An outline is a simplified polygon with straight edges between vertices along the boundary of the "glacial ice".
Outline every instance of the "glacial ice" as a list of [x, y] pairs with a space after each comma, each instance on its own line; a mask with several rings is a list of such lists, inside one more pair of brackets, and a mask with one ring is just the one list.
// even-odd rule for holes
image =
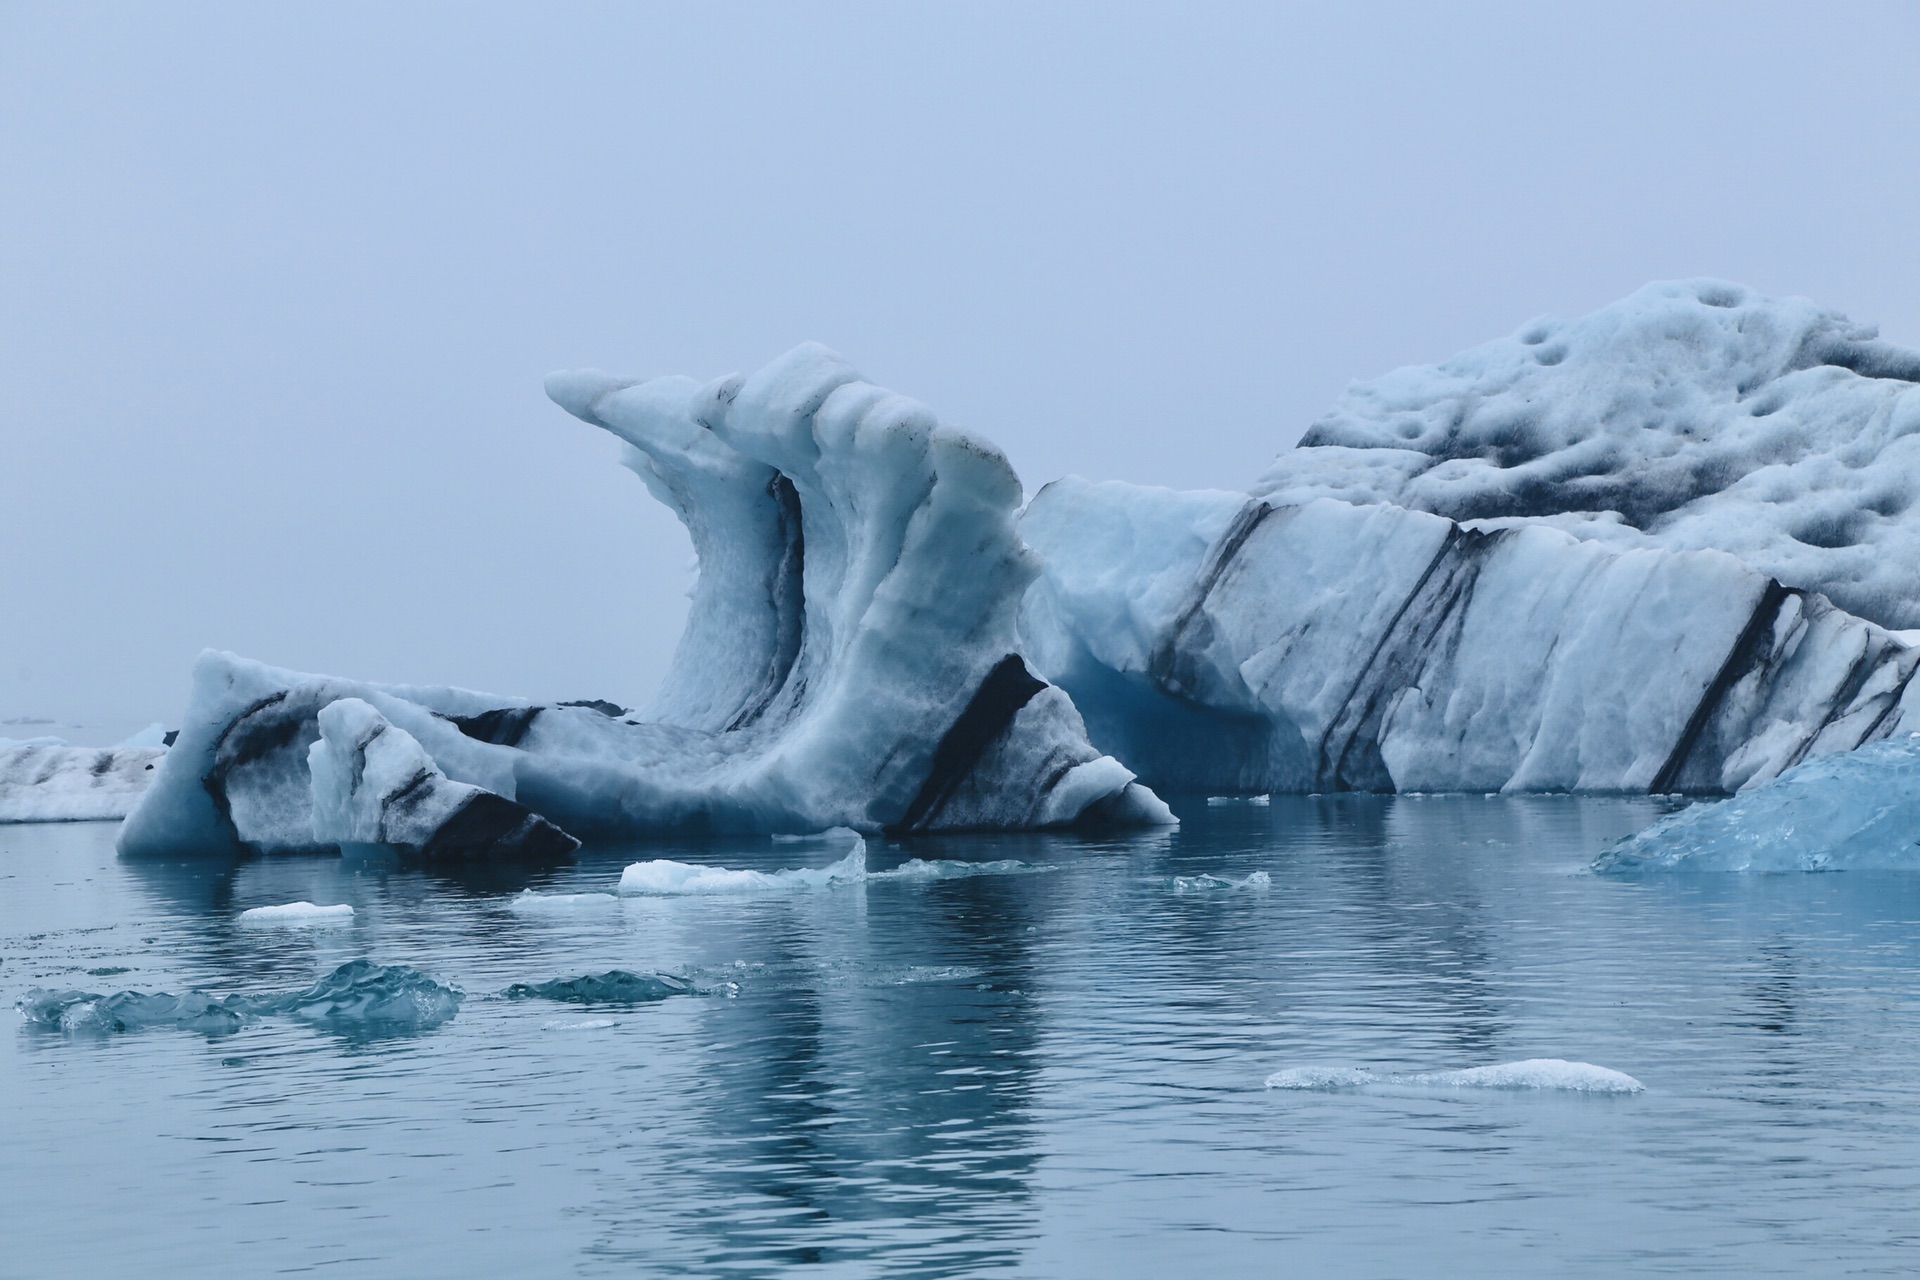
[[1258, 870], [1238, 879], [1206, 873], [1190, 876], [1174, 876], [1171, 881], [1172, 890], [1177, 894], [1227, 892], [1236, 890], [1262, 892], [1270, 889], [1272, 883], [1270, 874], [1263, 870]]
[[241, 912], [237, 923], [250, 926], [308, 927], [352, 922], [356, 910], [349, 904], [319, 905], [304, 901], [251, 908]]
[[1806, 761], [1765, 784], [1724, 800], [1700, 803], [1668, 816], [1605, 851], [1594, 863], [1596, 871], [1615, 873], [1644, 871], [1763, 872], [1920, 869], [1920, 735], [1909, 734], [1843, 754]]
[[1611, 1095], [1643, 1093], [1645, 1086], [1629, 1075], [1593, 1064], [1555, 1059], [1531, 1059], [1466, 1069], [1379, 1076], [1363, 1068], [1336, 1068], [1316, 1067], [1285, 1069], [1271, 1074], [1264, 1083], [1267, 1089], [1326, 1091], [1343, 1091], [1379, 1087], [1394, 1089], [1459, 1089], [1542, 1090]]
[[565, 915], [582, 911], [601, 910], [617, 906], [618, 898], [611, 894], [594, 892], [566, 894], [543, 894], [530, 890], [524, 890], [509, 901], [508, 907], [516, 913], [538, 915]]
[[1392, 502], [1486, 529], [1545, 524], [1621, 549], [1719, 550], [1791, 588], [1821, 593], [1847, 612], [1894, 629], [1920, 627], [1920, 598], [1912, 574], [1920, 549], [1920, 353], [1879, 341], [1875, 330], [1800, 298], [1774, 299], [1719, 280], [1654, 283], [1596, 313], [1574, 320], [1537, 319], [1514, 334], [1432, 366], [1404, 368], [1353, 387], [1253, 488], [1254, 495], [1288, 506], [1327, 496], [1358, 504]]
[[76, 990], [31, 989], [15, 1002], [28, 1027], [77, 1035], [98, 1035], [170, 1027], [213, 1035], [230, 1033], [260, 1017], [281, 1015], [332, 1029], [360, 1034], [387, 1035], [429, 1030], [455, 1016], [463, 993], [405, 965], [383, 965], [361, 958], [342, 965], [306, 989], [278, 994], [216, 996], [197, 990], [181, 995], [129, 991], [106, 995]]
[[671, 896], [728, 894], [825, 887], [867, 880], [865, 840], [855, 833], [853, 847], [844, 857], [825, 867], [778, 870], [771, 873], [694, 864], [665, 859], [636, 862], [624, 868], [617, 891], [622, 895]]
[[666, 974], [638, 974], [621, 970], [603, 972], [531, 984], [515, 983], [502, 994], [509, 1000], [542, 999], [566, 1003], [589, 1004], [625, 1004], [646, 1003], [693, 992], [692, 984], [682, 978]]
[[484, 788], [450, 780], [417, 741], [360, 698], [341, 698], [320, 709], [315, 719], [319, 737], [308, 752], [313, 837], [322, 844], [389, 846], [431, 856], [479, 854], [548, 857], [572, 853], [580, 842], [534, 812]]
[[[689, 528], [701, 566], [687, 628], [660, 698], [635, 717], [603, 702], [544, 705], [450, 689], [383, 686], [282, 671], [220, 653], [202, 655], [180, 737], [120, 835], [124, 854], [153, 857], [244, 848], [273, 851], [327, 848], [371, 827], [362, 808], [335, 805], [353, 768], [310, 770], [324, 708], [355, 698], [412, 739], [446, 779], [494, 793], [577, 835], [627, 835], [668, 830], [801, 831], [840, 825], [871, 832], [1171, 823], [1172, 813], [1119, 762], [1094, 749], [1068, 696], [1033, 675], [1020, 654], [1016, 611], [1039, 566], [1014, 529], [1022, 488], [1003, 455], [985, 441], [938, 424], [926, 407], [868, 384], [832, 352], [808, 343], [750, 377], [636, 383], [592, 371], [555, 375], [547, 385], [557, 403], [626, 443], [625, 460]], [[316, 830], [315, 781], [330, 809]]]
[[1022, 632], [1034, 669], [1072, 696], [1094, 741], [1158, 789], [1220, 792], [1437, 791], [1721, 792], [1766, 779], [1804, 758], [1850, 749], [1890, 732], [1920, 695], [1912, 680], [1920, 652], [1904, 638], [1836, 609], [1822, 596], [1784, 588], [1726, 553], [1613, 547], [1540, 526], [1473, 529], [1422, 511], [1315, 498], [1295, 506], [1219, 491], [1183, 492], [1068, 479], [1042, 489], [1023, 514], [1022, 531], [1047, 564], [1023, 605]]
[[8, 744], [0, 741], [0, 823], [118, 820], [127, 816], [156, 776], [155, 766], [167, 755], [165, 747], [92, 748], [63, 746], [57, 738]]

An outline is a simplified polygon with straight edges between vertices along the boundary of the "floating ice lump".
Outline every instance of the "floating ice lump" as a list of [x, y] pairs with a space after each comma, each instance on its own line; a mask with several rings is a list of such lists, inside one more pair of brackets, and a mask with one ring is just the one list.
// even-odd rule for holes
[[1362, 1068], [1313, 1067], [1278, 1070], [1264, 1081], [1267, 1089], [1327, 1091], [1357, 1090], [1375, 1086], [1402, 1089], [1441, 1089], [1472, 1088], [1514, 1090], [1541, 1090], [1614, 1095], [1641, 1093], [1645, 1086], [1628, 1074], [1592, 1064], [1555, 1059], [1533, 1059], [1466, 1069], [1381, 1076]]
[[1199, 893], [1210, 893], [1235, 890], [1264, 891], [1271, 888], [1271, 876], [1265, 871], [1255, 871], [1242, 878], [1236, 879], [1205, 873], [1194, 876], [1174, 876], [1171, 887], [1176, 894]]
[[615, 895], [597, 892], [566, 894], [540, 894], [530, 890], [524, 890], [508, 902], [509, 909], [520, 914], [569, 914], [580, 911], [602, 910], [617, 905], [618, 899]]
[[254, 926], [285, 926], [298, 927], [351, 922], [356, 910], [347, 904], [321, 906], [304, 901], [287, 904], [252, 908], [241, 912], [238, 923]]
[[552, 980], [536, 984], [515, 983], [502, 994], [509, 1000], [541, 999], [578, 1004], [624, 1004], [647, 1003], [692, 992], [693, 988], [686, 979], [666, 974], [641, 975], [621, 970], [612, 970], [604, 973]]
[[1054, 870], [1051, 866], [1029, 864], [1012, 859], [981, 862], [911, 859], [888, 871], [870, 872], [866, 866], [866, 841], [853, 831], [842, 828], [833, 833], [854, 839], [854, 847], [843, 859], [821, 868], [782, 869], [771, 873], [691, 864], [664, 859], [635, 863], [625, 868], [619, 886], [620, 895], [681, 896], [742, 894], [894, 881], [939, 881], [990, 875], [1039, 873]]
[[31, 989], [15, 1003], [28, 1026], [78, 1035], [99, 1035], [168, 1026], [212, 1035], [234, 1032], [258, 1016], [283, 1015], [336, 1030], [362, 1034], [402, 1034], [432, 1029], [456, 1015], [463, 993], [405, 965], [384, 966], [362, 958], [343, 965], [307, 989], [275, 995], [253, 996], [235, 994], [217, 997], [196, 989], [183, 995], [130, 991], [107, 995], [75, 990]]
[[1827, 756], [1801, 763], [1768, 783], [1724, 800], [1697, 804], [1667, 817], [1605, 851], [1593, 865], [1601, 873], [1676, 870], [1711, 872], [1781, 872], [1855, 869], [1920, 870], [1920, 738], [1909, 736], [1864, 746], [1849, 754]]

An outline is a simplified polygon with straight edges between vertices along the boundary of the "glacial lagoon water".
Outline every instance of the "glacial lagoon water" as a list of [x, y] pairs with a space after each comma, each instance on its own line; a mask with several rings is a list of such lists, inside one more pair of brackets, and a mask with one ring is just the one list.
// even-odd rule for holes
[[[1645, 799], [1277, 798], [1269, 806], [1182, 801], [1179, 831], [1120, 837], [958, 837], [868, 848], [868, 877], [736, 878], [740, 891], [617, 895], [627, 864], [661, 859], [764, 872], [833, 865], [841, 843], [741, 840], [592, 849], [557, 867], [413, 867], [369, 856], [159, 866], [117, 862], [111, 824], [0, 828], [0, 992], [204, 993], [234, 1015], [114, 1021], [111, 1010], [156, 1007], [43, 997], [0, 1045], [0, 1275], [712, 1276], [1894, 1275], [1920, 1265], [1920, 877], [1894, 873], [1594, 876], [1592, 856], [1661, 812]], [[1554, 1078], [1475, 1069], [1556, 1058], [1633, 1078], [1642, 1091], [1485, 1086]], [[304, 902], [344, 912], [241, 913]]]

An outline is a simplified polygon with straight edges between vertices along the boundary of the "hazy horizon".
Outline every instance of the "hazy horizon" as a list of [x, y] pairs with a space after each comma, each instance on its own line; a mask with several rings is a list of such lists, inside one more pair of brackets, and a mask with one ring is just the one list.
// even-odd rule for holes
[[1920, 154], [1920, 106], [1906, 63], [1920, 40], [1920, 7], [1890, 3], [1814, 12], [1784, 5], [1628, 6], [1597, 14], [1502, 3], [1454, 8], [724, 6], [117, 8], [8, 2], [0, 5], [0, 495], [10, 540], [0, 560], [0, 721], [37, 715], [79, 724], [177, 723], [194, 654], [212, 646], [294, 669], [530, 695], [643, 701], [664, 669], [682, 619], [690, 548], [676, 524], [615, 461], [614, 443], [544, 400], [546, 372], [589, 365], [638, 376], [748, 370], [807, 338], [1007, 450], [1029, 491], [1065, 473], [1187, 487], [1245, 487], [1355, 380], [1453, 355], [1546, 314], [1584, 314], [1656, 279], [1718, 275], [1775, 295], [1804, 295], [1920, 347], [1920, 181], [1898, 157]]

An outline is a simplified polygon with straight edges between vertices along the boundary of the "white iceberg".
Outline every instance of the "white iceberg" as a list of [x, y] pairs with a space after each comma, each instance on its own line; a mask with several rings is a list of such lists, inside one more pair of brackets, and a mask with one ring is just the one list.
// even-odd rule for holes
[[692, 611], [667, 684], [653, 706], [634, 716], [603, 702], [544, 705], [450, 689], [380, 686], [282, 671], [220, 653], [202, 655], [180, 738], [120, 836], [127, 855], [165, 855], [230, 848], [292, 850], [328, 847], [316, 830], [308, 763], [324, 707], [357, 698], [412, 738], [444, 776], [516, 802], [578, 836], [678, 830], [801, 831], [833, 826], [895, 831], [1171, 823], [1172, 813], [1119, 762], [1093, 748], [1069, 697], [1033, 675], [1021, 657], [1015, 615], [1039, 564], [1014, 530], [1022, 489], [1006, 459], [988, 442], [940, 425], [925, 407], [867, 383], [833, 353], [809, 343], [754, 375], [699, 385], [683, 378], [637, 384], [592, 371], [554, 376], [548, 388], [557, 403], [627, 442], [627, 461], [687, 525], [701, 562]]
[[118, 820], [127, 816], [157, 777], [157, 766], [167, 754], [164, 747], [89, 748], [59, 745], [56, 738], [46, 745], [0, 743], [0, 823]]
[[1595, 870], [1617, 873], [1666, 870], [1722, 872], [1765, 872], [1920, 869], [1920, 736], [1908, 734], [1854, 751], [1804, 762], [1768, 783], [1724, 800], [1697, 804], [1670, 815], [1608, 849], [1596, 860]]

